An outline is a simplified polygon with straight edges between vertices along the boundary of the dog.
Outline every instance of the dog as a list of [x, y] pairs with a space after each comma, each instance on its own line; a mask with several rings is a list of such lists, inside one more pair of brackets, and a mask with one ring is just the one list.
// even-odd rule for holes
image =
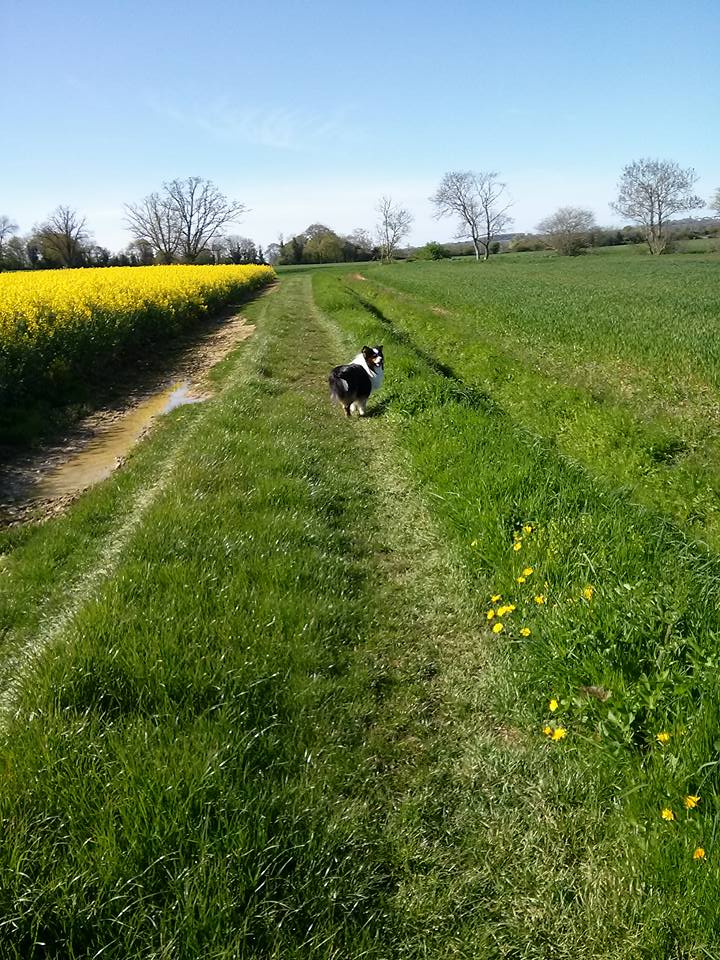
[[360, 417], [365, 415], [367, 402], [371, 394], [376, 392], [382, 385], [384, 378], [384, 358], [382, 345], [372, 347], [364, 346], [349, 364], [337, 366], [331, 372], [328, 379], [331, 399], [341, 404], [345, 412], [346, 416], [350, 417], [354, 407]]

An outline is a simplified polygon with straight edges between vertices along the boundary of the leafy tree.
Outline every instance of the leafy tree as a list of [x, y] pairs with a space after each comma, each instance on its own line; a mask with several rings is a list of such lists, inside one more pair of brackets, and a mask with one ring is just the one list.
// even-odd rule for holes
[[280, 260], [282, 251], [280, 243], [271, 243], [266, 247], [265, 256], [268, 263], [275, 266]]
[[0, 269], [5, 269], [10, 271], [27, 269], [31, 265], [27, 250], [26, 241], [22, 238], [18, 236], [11, 236], [6, 242], [3, 248], [3, 254], [0, 260]]
[[589, 244], [589, 233], [595, 226], [595, 220], [592, 211], [575, 207], [561, 207], [553, 214], [540, 222], [537, 227], [538, 231], [546, 236], [549, 244], [560, 254], [566, 256], [575, 256], [581, 253]]
[[456, 216], [458, 220], [456, 239], [471, 239], [477, 260], [481, 257], [479, 248], [483, 247], [483, 260], [488, 260], [491, 252], [491, 241], [511, 223], [512, 219], [507, 212], [511, 205], [504, 196], [507, 185], [498, 181], [496, 172], [451, 171], [444, 175], [436, 192], [430, 199], [436, 208], [435, 217]]
[[414, 256], [418, 259], [423, 260], [438, 260], [445, 259], [450, 257], [450, 253], [445, 247], [438, 243], [434, 242], [429, 242], [414, 252]]
[[652, 255], [662, 254], [668, 242], [667, 219], [676, 213], [705, 206], [703, 199], [691, 192], [698, 177], [692, 168], [683, 169], [671, 161], [644, 158], [624, 166], [618, 186], [618, 198], [611, 206], [617, 212], [641, 225], [645, 239]]

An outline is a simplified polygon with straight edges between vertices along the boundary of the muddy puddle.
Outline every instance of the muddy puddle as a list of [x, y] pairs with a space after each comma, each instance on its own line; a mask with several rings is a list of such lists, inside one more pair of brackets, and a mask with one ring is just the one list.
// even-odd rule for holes
[[251, 335], [255, 328], [231, 307], [225, 314], [173, 346], [172, 355], [163, 357], [158, 348], [113, 393], [114, 400], [102, 404], [91, 414], [80, 421], [62, 437], [38, 450], [17, 455], [0, 465], [0, 526], [48, 516], [60, 511], [83, 491], [110, 476], [123, 462], [134, 446], [160, 417], [184, 405], [202, 402], [211, 395], [206, 376], [209, 369], [226, 356], [234, 346]]

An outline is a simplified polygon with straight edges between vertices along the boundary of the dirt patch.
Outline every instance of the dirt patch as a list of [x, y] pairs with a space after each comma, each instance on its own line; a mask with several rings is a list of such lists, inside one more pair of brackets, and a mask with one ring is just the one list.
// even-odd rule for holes
[[438, 306], [431, 306], [431, 311], [436, 314], [444, 316], [450, 316], [450, 311], [442, 307]]
[[223, 313], [194, 331], [174, 341], [172, 345], [153, 345], [131, 370], [127, 370], [108, 389], [108, 395], [98, 399], [97, 407], [63, 434], [35, 450], [3, 455], [0, 469], [0, 526], [43, 519], [61, 512], [84, 490], [108, 476], [121, 465], [136, 442], [146, 434], [157, 417], [181, 405], [203, 401], [212, 394], [205, 375], [215, 364], [228, 355], [235, 345], [251, 336], [255, 329], [239, 312], [241, 305], [229, 305]]
[[355, 273], [350, 275], [349, 279], [357, 281], [367, 281], [367, 277], [359, 273]]

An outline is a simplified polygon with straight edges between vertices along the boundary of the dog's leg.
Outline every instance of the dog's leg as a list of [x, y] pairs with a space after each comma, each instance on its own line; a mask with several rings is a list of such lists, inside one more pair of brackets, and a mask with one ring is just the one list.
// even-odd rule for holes
[[366, 412], [366, 406], [367, 400], [362, 400], [357, 402], [357, 407], [359, 416], [365, 416]]
[[351, 416], [351, 406], [353, 405], [343, 405], [343, 408], [346, 416], [349, 417]]

